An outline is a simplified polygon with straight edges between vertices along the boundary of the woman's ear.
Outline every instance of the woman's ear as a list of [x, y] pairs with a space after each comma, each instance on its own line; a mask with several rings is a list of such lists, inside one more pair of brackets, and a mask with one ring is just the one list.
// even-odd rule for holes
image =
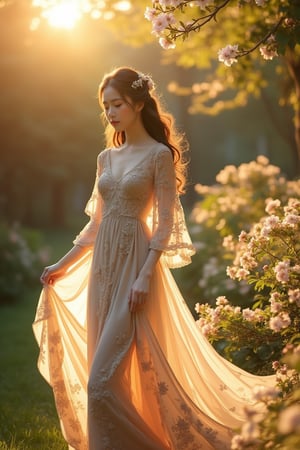
[[135, 108], [137, 112], [141, 112], [144, 107], [144, 102], [138, 102], [135, 104]]

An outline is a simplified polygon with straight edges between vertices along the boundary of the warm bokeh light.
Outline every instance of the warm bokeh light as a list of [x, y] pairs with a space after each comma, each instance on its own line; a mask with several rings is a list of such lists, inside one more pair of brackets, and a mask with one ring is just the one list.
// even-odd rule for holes
[[[105, 20], [112, 20], [115, 16], [115, 11], [124, 12], [128, 12], [132, 7], [131, 1], [126, 0], [111, 2], [105, 2], [105, 0], [55, 0], [32, 0], [32, 6], [41, 9], [40, 17], [46, 19], [49, 24], [53, 27], [59, 28], [70, 29], [74, 28], [77, 23], [82, 17], [85, 14], [89, 14], [91, 18], [96, 19], [102, 18]], [[38, 22], [34, 21], [31, 25], [31, 30], [34, 31], [38, 26]]]
[[114, 4], [114, 7], [116, 10], [125, 12], [130, 10], [132, 5], [130, 1], [119, 1]]
[[49, 24], [54, 27], [58, 28], [73, 29], [77, 22], [81, 17], [82, 14], [80, 10], [80, 6], [79, 2], [69, 1], [63, 1], [58, 4], [44, 10], [41, 15], [46, 18]]

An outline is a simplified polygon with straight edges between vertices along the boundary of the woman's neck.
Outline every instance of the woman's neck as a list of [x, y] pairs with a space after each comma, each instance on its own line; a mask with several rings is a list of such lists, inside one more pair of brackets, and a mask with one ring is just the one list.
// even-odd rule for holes
[[146, 145], [150, 143], [154, 142], [154, 140], [148, 133], [141, 122], [137, 122], [134, 127], [130, 128], [130, 129], [125, 131], [126, 143], [127, 146], [137, 146]]

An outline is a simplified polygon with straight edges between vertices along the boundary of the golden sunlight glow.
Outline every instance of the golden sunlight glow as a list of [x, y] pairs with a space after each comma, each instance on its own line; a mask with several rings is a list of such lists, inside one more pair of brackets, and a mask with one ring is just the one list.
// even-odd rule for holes
[[61, 1], [53, 6], [48, 8], [43, 11], [41, 15], [46, 18], [49, 24], [54, 27], [58, 28], [71, 29], [75, 26], [77, 22], [81, 17], [81, 13], [80, 9], [79, 2], [69, 1]]
[[[32, 6], [34, 7], [41, 8], [40, 17], [45, 19], [52, 27], [68, 29], [72, 29], [82, 17], [84, 15], [88, 15], [93, 19], [97, 19], [101, 18], [105, 20], [112, 20], [118, 12], [122, 13], [127, 12], [132, 8], [132, 3], [127, 0], [121, 0], [113, 2], [109, 2], [110, 7], [108, 7], [108, 3], [104, 0], [32, 0]], [[33, 31], [37, 29], [39, 25], [38, 21], [34, 19], [31, 24], [30, 29]]]
[[131, 2], [129, 1], [123, 0], [125, 1], [119, 1], [114, 4], [114, 9], [125, 12], [130, 10], [132, 5], [131, 6]]

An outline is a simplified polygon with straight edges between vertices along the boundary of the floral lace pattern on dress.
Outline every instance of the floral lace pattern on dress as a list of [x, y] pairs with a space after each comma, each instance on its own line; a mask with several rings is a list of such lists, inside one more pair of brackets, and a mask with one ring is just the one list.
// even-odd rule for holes
[[[67, 424], [67, 429], [73, 431], [66, 436], [69, 444], [76, 449], [81, 450], [87, 450], [87, 443], [80, 423], [77, 417], [78, 411], [84, 411], [85, 407], [80, 400], [82, 397], [82, 388], [77, 382], [73, 382], [69, 379], [65, 380], [61, 375], [61, 368], [64, 356], [64, 353], [61, 334], [50, 299], [49, 290], [53, 288], [46, 287], [41, 295], [37, 316], [39, 321], [47, 319], [47, 325], [42, 328], [40, 339], [40, 353], [38, 362], [39, 366], [46, 366], [48, 363], [51, 374], [51, 387], [52, 385], [58, 415], [62, 423]], [[72, 402], [70, 399], [67, 386], [72, 394]]]

